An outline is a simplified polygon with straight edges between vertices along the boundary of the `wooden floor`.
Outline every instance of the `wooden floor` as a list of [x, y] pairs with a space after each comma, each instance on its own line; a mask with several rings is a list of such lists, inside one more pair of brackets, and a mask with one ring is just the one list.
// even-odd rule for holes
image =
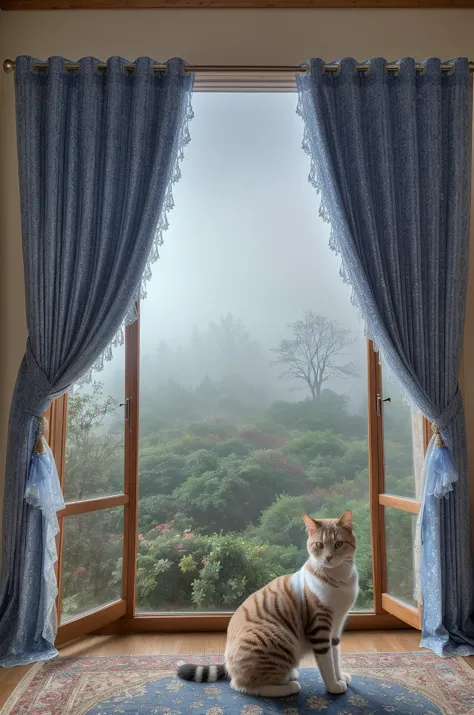
[[[207, 634], [141, 634], [122, 636], [88, 636], [60, 649], [61, 656], [92, 656], [146, 654], [187, 654], [200, 653], [219, 654], [224, 652], [226, 637], [224, 633], [211, 633]], [[407, 652], [419, 650], [420, 634], [414, 630], [395, 630], [391, 631], [351, 631], [343, 635], [341, 646], [344, 653], [382, 652]], [[2, 707], [30, 666], [26, 666], [5, 670], [0, 669], [0, 712]], [[474, 668], [474, 655], [469, 662]], [[306, 665], [313, 665], [309, 659]]]

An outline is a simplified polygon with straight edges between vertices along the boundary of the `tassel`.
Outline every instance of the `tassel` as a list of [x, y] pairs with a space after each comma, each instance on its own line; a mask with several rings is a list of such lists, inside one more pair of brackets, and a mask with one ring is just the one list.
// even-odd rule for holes
[[433, 485], [433, 490], [431, 494], [438, 498], [442, 498], [448, 496], [449, 492], [453, 491], [453, 484], [458, 480], [457, 468], [450, 451], [441, 434], [440, 428], [433, 424], [434, 437], [431, 444], [426, 458], [427, 468], [426, 473], [432, 475], [430, 480]]
[[35, 443], [33, 451], [33, 454], [44, 454], [46, 451], [46, 441], [44, 435], [48, 427], [48, 421], [43, 415], [39, 420], [38, 425]]
[[37, 432], [29, 469], [25, 493], [25, 498], [28, 503], [38, 506], [43, 503], [44, 497], [44, 484], [51, 476], [54, 461], [47, 444], [44, 434], [48, 426], [47, 418], [41, 417], [38, 422]]

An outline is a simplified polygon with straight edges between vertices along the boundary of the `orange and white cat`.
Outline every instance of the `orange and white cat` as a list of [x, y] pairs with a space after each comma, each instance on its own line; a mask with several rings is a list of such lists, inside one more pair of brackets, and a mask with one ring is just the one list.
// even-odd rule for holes
[[358, 579], [354, 561], [356, 542], [353, 532], [352, 511], [347, 511], [338, 519], [315, 519], [303, 514], [308, 536], [307, 545], [309, 558], [301, 569], [292, 575], [280, 576], [252, 595], [236, 610], [228, 626], [225, 664], [208, 666], [181, 664], [177, 672], [181, 678], [198, 682], [208, 682], [229, 678], [234, 689], [244, 693], [266, 697], [283, 697], [298, 693], [300, 689], [297, 667], [302, 657], [312, 650], [315, 655], [322, 679], [329, 693], [344, 693], [352, 677], [341, 670], [339, 641], [347, 614], [356, 601], [358, 590]]

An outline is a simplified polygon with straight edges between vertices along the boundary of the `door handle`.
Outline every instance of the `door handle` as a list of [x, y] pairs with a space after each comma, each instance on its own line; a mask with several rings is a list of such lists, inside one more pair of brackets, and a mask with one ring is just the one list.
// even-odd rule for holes
[[131, 399], [130, 397], [126, 397], [124, 403], [120, 403], [119, 406], [121, 407], [125, 407], [125, 421], [129, 421], [130, 417], [130, 403]]
[[376, 401], [377, 406], [376, 408], [377, 416], [380, 417], [382, 412], [382, 403], [385, 402], [391, 402], [391, 398], [390, 397], [384, 398], [382, 398], [380, 394], [377, 394]]
[[381, 403], [382, 399], [380, 394], [377, 394], [376, 399], [376, 413], [379, 418], [381, 415]]

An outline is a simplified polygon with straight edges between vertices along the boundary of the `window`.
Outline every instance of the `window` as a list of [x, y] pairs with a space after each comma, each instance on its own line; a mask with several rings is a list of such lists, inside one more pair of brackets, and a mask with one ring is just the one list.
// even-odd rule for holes
[[51, 407], [52, 445], [61, 473], [67, 505], [62, 517], [59, 566], [61, 623], [60, 638], [64, 640], [122, 617], [122, 629], [182, 629], [226, 627], [228, 615], [247, 595], [278, 575], [298, 569], [306, 559], [303, 511], [318, 517], [336, 517], [351, 507], [358, 541], [357, 561], [361, 591], [355, 609], [366, 626], [394, 624], [393, 615], [419, 627], [419, 612], [412, 596], [417, 565], [413, 556], [413, 526], [418, 512], [426, 428], [423, 420], [409, 409], [368, 343], [348, 286], [339, 278], [340, 258], [329, 249], [329, 228], [318, 215], [319, 199], [307, 180], [309, 163], [301, 148], [302, 129], [294, 93], [208, 93], [195, 94], [192, 137], [174, 196], [176, 206], [136, 324], [126, 330], [126, 343], [91, 383], [80, 388]]
[[129, 524], [129, 509], [128, 496], [124, 493], [125, 455], [125, 416], [123, 400], [125, 388], [125, 350], [123, 346], [116, 349], [103, 375], [95, 375], [92, 382], [75, 386], [68, 396], [61, 398], [66, 425], [64, 464], [62, 469], [63, 489], [66, 505], [61, 521], [60, 555], [58, 565], [60, 586], [58, 604], [60, 625], [68, 624], [82, 617], [88, 617], [100, 608], [116, 614], [116, 608], [110, 606], [121, 601], [125, 585], [123, 581], [123, 564], [124, 548], [128, 542], [128, 535], [124, 534], [125, 516]]
[[[383, 411], [383, 426], [384, 484], [382, 500], [384, 508], [379, 528], [384, 524], [385, 552], [385, 566], [383, 578], [385, 607], [395, 605], [395, 612], [401, 608], [405, 613], [409, 612], [406, 607], [418, 609], [414, 596], [415, 587], [419, 565], [414, 547], [416, 536], [416, 524], [422, 492], [422, 472], [425, 448], [426, 422], [419, 413], [408, 405], [403, 392], [394, 379], [389, 380], [389, 372], [382, 363], [382, 395], [379, 401], [379, 411]], [[419, 626], [419, 616], [415, 619], [415, 625]]]

